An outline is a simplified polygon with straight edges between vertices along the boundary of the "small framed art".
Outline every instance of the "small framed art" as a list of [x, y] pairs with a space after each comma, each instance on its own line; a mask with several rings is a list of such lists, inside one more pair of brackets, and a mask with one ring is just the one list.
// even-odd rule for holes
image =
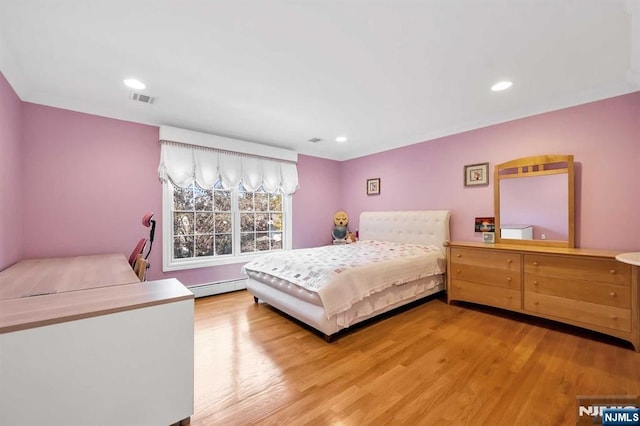
[[373, 178], [371, 179], [367, 179], [366, 183], [367, 195], [379, 195], [380, 193], [380, 178]]
[[474, 232], [495, 232], [495, 217], [476, 217], [475, 221]]
[[467, 165], [464, 166], [464, 186], [480, 186], [489, 184], [489, 179], [488, 175], [489, 169], [489, 162], [477, 164]]

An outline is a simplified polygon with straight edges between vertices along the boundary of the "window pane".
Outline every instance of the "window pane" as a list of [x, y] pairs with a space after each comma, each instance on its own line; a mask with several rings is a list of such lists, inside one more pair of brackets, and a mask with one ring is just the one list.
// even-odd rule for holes
[[253, 199], [253, 193], [243, 191], [238, 193], [238, 207], [240, 211], [252, 211], [254, 210]]
[[277, 214], [272, 213], [270, 216], [269, 226], [270, 225], [269, 229], [273, 231], [274, 230], [282, 231], [282, 214], [280, 213], [275, 213]]
[[228, 213], [215, 213], [215, 233], [232, 233], [232, 215]]
[[200, 257], [203, 256], [213, 256], [213, 242], [214, 240], [212, 235], [202, 235], [195, 237], [196, 249], [196, 256]]
[[254, 196], [255, 208], [256, 211], [268, 211], [269, 203], [269, 194], [265, 192], [255, 192]]
[[269, 197], [269, 203], [270, 211], [282, 211], [282, 197], [280, 193], [275, 193], [277, 194], [270, 194]]
[[173, 210], [193, 210], [193, 185], [185, 189], [174, 186], [173, 191], [174, 197]]
[[194, 233], [194, 213], [180, 212], [174, 212], [174, 236], [183, 235], [190, 235]]
[[270, 238], [268, 234], [266, 233], [257, 233], [256, 236], [256, 250], [259, 251], [268, 251], [270, 248]]
[[230, 234], [225, 234], [221, 235], [215, 235], [215, 255], [227, 255], [232, 254], [232, 239]]
[[240, 224], [240, 228], [241, 232], [251, 232], [255, 231], [255, 220], [254, 216], [256, 216], [252, 213], [241, 213], [240, 216], [240, 220], [241, 220]]
[[213, 211], [213, 198], [212, 191], [203, 189], [197, 186], [194, 192], [194, 205], [196, 211]]
[[268, 229], [269, 224], [268, 223], [269, 219], [269, 215], [267, 214], [263, 214], [257, 213], [259, 214], [255, 214], [255, 230], [258, 231], [267, 231]]
[[227, 191], [215, 190], [214, 193], [215, 211], [220, 211], [227, 212], [232, 210], [231, 202], [231, 191]]
[[196, 213], [196, 224], [195, 233], [200, 234], [214, 234], [214, 213]]
[[174, 238], [174, 258], [186, 258], [193, 257], [193, 236], [179, 236]]
[[242, 253], [255, 251], [255, 234], [253, 233], [242, 233], [240, 238], [241, 242], [241, 251]]
[[282, 249], [282, 233], [278, 233], [275, 232], [271, 233], [271, 249], [274, 250], [278, 250]]

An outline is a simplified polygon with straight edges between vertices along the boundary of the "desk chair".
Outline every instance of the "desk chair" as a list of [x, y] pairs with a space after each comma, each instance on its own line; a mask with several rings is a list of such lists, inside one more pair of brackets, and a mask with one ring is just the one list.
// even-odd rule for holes
[[149, 265], [148, 261], [141, 255], [143, 254], [138, 254], [135, 263], [134, 267], [134, 271], [140, 280], [142, 282], [146, 281], [146, 272]]
[[153, 212], [148, 212], [143, 216], [142, 223], [145, 227], [150, 227], [149, 242], [148, 250], [144, 258], [148, 260], [153, 244], [155, 231], [156, 221], [151, 217], [155, 216]]
[[[155, 230], [155, 226], [156, 222], [153, 218], [154, 214], [153, 212], [147, 212], [142, 219], [143, 226], [151, 228], [150, 231], [149, 239], [144, 238], [140, 239], [129, 258], [129, 263], [141, 281], [146, 281], [146, 272], [150, 265], [148, 259], [153, 245]], [[146, 246], [148, 242], [148, 247], [146, 255], [143, 254]]]
[[136, 259], [137, 261], [138, 256], [142, 254], [146, 245], [147, 241], [146, 237], [139, 240], [139, 241], [130, 255], [128, 260], [131, 267], [135, 269]]

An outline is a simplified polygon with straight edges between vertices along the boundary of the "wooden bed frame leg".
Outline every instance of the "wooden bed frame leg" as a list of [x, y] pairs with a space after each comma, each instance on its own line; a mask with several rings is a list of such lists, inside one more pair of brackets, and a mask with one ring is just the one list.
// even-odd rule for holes
[[255, 303], [257, 304], [259, 301], [259, 299], [255, 296], [253, 296], [254, 302]]

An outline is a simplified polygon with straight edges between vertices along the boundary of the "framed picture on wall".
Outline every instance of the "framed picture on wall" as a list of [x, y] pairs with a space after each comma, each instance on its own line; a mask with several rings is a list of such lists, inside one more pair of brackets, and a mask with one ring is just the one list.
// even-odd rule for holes
[[480, 186], [489, 184], [489, 179], [488, 175], [489, 169], [489, 162], [477, 164], [467, 165], [464, 166], [464, 186]]
[[380, 178], [374, 178], [370, 179], [367, 179], [366, 184], [367, 188], [367, 195], [379, 195], [380, 193]]

